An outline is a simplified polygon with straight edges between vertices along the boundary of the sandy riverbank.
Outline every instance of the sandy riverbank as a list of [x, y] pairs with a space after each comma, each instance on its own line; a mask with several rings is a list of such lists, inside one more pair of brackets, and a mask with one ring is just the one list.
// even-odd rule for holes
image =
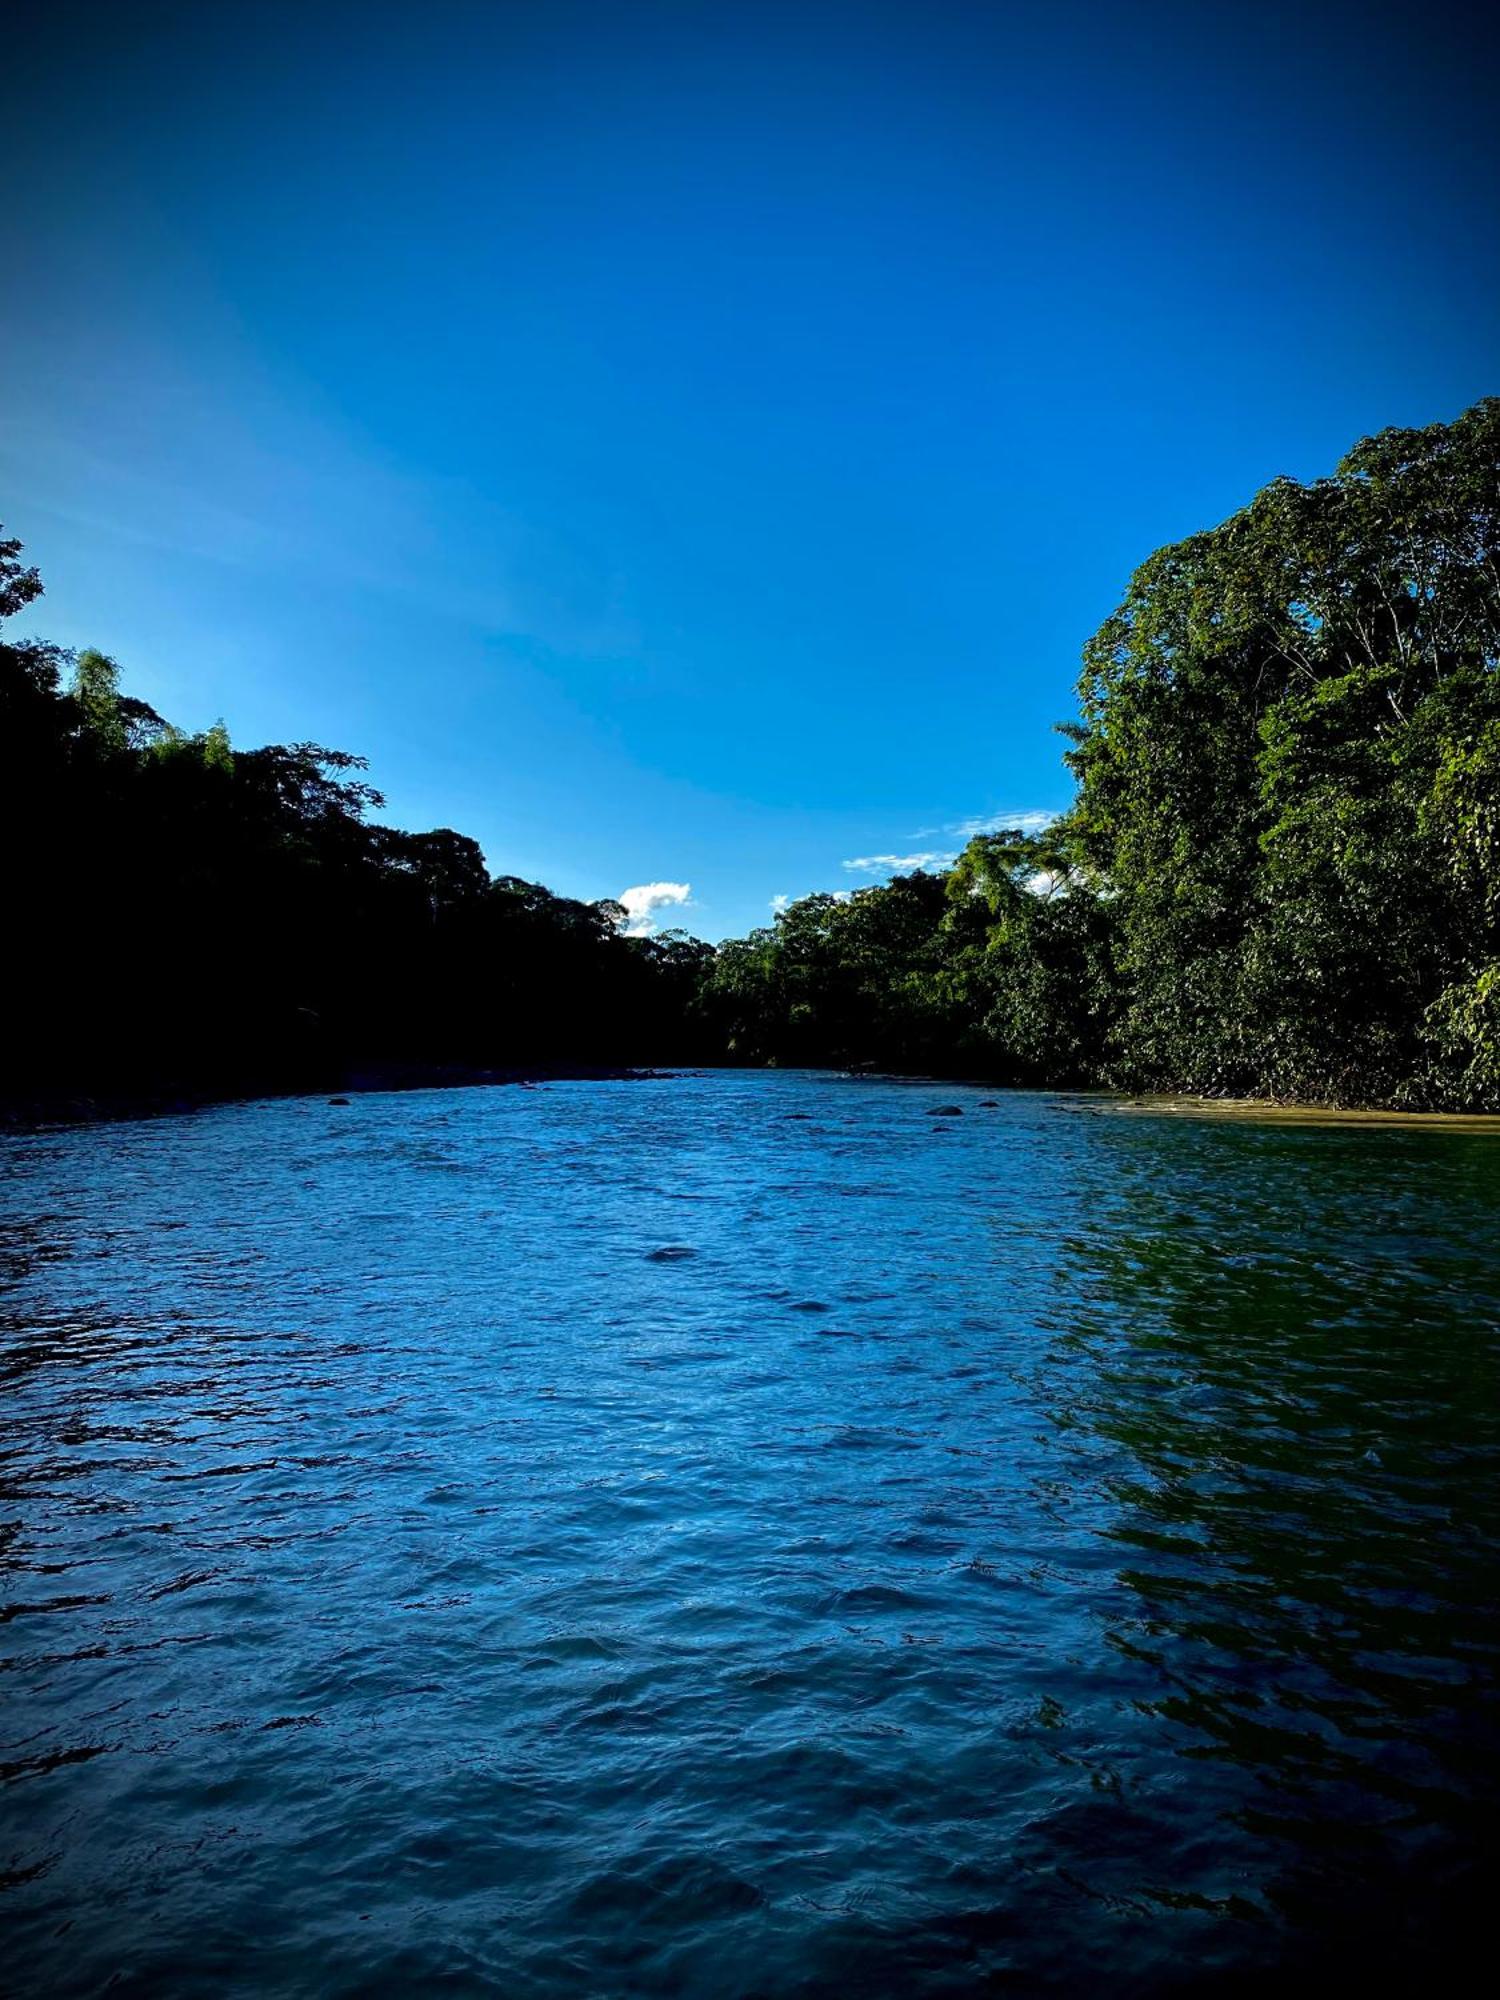
[[1188, 1096], [1151, 1095], [1109, 1100], [1102, 1108], [1121, 1115], [1198, 1117], [1212, 1120], [1295, 1126], [1342, 1126], [1485, 1133], [1500, 1136], [1500, 1115], [1435, 1112], [1408, 1112], [1386, 1109], [1348, 1109], [1252, 1099], [1218, 1099]]

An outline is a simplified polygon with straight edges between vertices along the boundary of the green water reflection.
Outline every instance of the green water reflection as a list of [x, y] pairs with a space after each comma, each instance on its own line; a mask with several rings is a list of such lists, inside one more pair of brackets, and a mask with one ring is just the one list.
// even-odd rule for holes
[[[1496, 1360], [1500, 1148], [1483, 1138], [1162, 1126], [1123, 1141], [1085, 1203], [1090, 1226], [1065, 1240], [1057, 1275], [1060, 1329], [1033, 1378], [1092, 1498], [1095, 1532], [1120, 1554], [1102, 1617], [1108, 1645], [1132, 1666], [1133, 1705], [1171, 1735], [1196, 1811], [1237, 1832], [1226, 1907], [1308, 1937], [1307, 1954], [1393, 1973], [1406, 1956], [1457, 1955], [1484, 1925], [1500, 1767], [1495, 1552], [1500, 1543], [1500, 1388]], [[1150, 1881], [1149, 1863], [1123, 1872], [1137, 1892], [1170, 1901], [1173, 1881]]]

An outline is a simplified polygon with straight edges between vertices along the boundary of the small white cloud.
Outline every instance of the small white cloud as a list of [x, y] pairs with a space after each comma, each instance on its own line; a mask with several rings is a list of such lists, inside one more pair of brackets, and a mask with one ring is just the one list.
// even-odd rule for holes
[[690, 884], [660, 881], [627, 888], [616, 898], [626, 913], [619, 929], [627, 936], [642, 937], [653, 935], [660, 927], [655, 920], [655, 912], [664, 908], [684, 906], [690, 902]]
[[954, 851], [924, 850], [903, 855], [891, 853], [864, 856], [844, 860], [841, 865], [846, 871], [874, 875], [895, 874], [933, 866], [946, 867], [958, 857]]
[[771, 897], [769, 904], [770, 909], [778, 914], [790, 906], [791, 897], [784, 893], [777, 893]]
[[1029, 835], [1041, 832], [1059, 816], [1055, 811], [1031, 809], [971, 816], [948, 826], [943, 830], [968, 841], [976, 836], [1001, 831], [1018, 830]]

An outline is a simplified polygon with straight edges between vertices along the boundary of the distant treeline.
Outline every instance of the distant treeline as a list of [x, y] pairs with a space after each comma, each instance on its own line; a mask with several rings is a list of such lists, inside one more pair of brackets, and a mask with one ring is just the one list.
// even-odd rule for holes
[[[189, 737], [122, 690], [113, 661], [32, 641], [0, 643], [0, 775], [8, 981], [0, 1096], [13, 1105], [136, 1094], [200, 1095], [335, 1086], [360, 1066], [548, 1067], [703, 1061], [886, 1067], [1036, 1084], [1081, 1084], [1417, 1107], [1500, 1108], [1500, 398], [1445, 426], [1378, 434], [1312, 486], [1279, 479], [1225, 525], [1154, 554], [1085, 652], [1078, 723], [1065, 725], [1075, 804], [1041, 834], [1005, 829], [974, 838], [950, 871], [793, 903], [770, 927], [715, 950], [681, 935], [628, 937], [618, 904], [574, 902], [512, 877], [489, 878], [476, 843], [448, 830], [413, 835], [373, 823], [361, 759], [308, 744], [236, 750], [221, 725]], [[21, 611], [42, 589], [16, 542], [0, 542], [0, 617]]]
[[1331, 477], [1309, 485], [1279, 479], [1225, 525], [1159, 551], [1136, 572], [1123, 603], [1085, 648], [1078, 723], [1063, 725], [1077, 791], [1073, 807], [1039, 836], [1001, 830], [972, 841], [951, 872], [795, 903], [768, 929], [721, 949], [709, 982], [733, 1052], [762, 1060], [971, 1071], [1006, 1080], [1418, 1107], [1500, 1108], [1500, 399], [1487, 399], [1451, 425], [1385, 432], [1356, 446]]
[[[7, 959], [0, 1106], [13, 1112], [342, 1086], [362, 1069], [413, 1081], [429, 1069], [623, 1066], [707, 1056], [714, 1048], [695, 1011], [711, 948], [684, 936], [626, 937], [618, 904], [576, 902], [510, 876], [491, 880], [476, 842], [449, 830], [410, 834], [367, 820], [381, 797], [362, 780], [363, 760], [309, 743], [238, 750], [220, 725], [189, 736], [120, 688], [116, 664], [96, 651], [72, 656], [41, 642], [0, 643], [0, 827], [5, 863], [1, 916]], [[41, 593], [14, 540], [0, 543], [0, 617], [16, 613]]]

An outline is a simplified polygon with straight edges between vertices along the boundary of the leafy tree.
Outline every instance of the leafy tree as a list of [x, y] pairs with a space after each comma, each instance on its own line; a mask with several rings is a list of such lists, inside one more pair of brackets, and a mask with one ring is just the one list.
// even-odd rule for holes
[[1451, 425], [1382, 433], [1351, 451], [1334, 477], [1306, 487], [1280, 480], [1221, 528], [1154, 555], [1086, 652], [1081, 721], [1069, 759], [1081, 787], [1071, 822], [1113, 895], [1129, 996], [1114, 1037], [1116, 1068], [1129, 1079], [1162, 1087], [1254, 1091], [1346, 1101], [1457, 1102], [1472, 1095], [1453, 1067], [1453, 1008], [1439, 1033], [1426, 1013], [1452, 985], [1473, 982], [1494, 957], [1493, 850], [1485, 848], [1500, 626], [1500, 402], [1488, 401]]
[[19, 540], [5, 537], [0, 529], [0, 619], [9, 619], [43, 594], [43, 586], [38, 570], [21, 563], [22, 545]]
[[96, 752], [107, 755], [124, 751], [127, 746], [126, 717], [122, 714], [118, 663], [91, 647], [79, 653], [75, 658], [72, 695], [80, 726], [89, 744]]
[[202, 757], [205, 768], [228, 774], [232, 774], [234, 762], [233, 754], [227, 729], [221, 719], [215, 722], [205, 734], [202, 740]]
[[[0, 883], [0, 923], [14, 975], [0, 991], [0, 1104], [52, 1107], [76, 1099], [212, 1094], [336, 1085], [362, 1069], [413, 1077], [449, 1069], [676, 1060], [705, 1054], [707, 1029], [696, 1002], [710, 948], [691, 940], [625, 938], [619, 905], [579, 903], [509, 877], [492, 881], [476, 842], [448, 829], [411, 833], [378, 822], [383, 803], [355, 755], [307, 742], [234, 751], [223, 723], [190, 735], [123, 691], [112, 659], [8, 638], [0, 647], [0, 835], [8, 861]], [[0, 605], [15, 613], [40, 595], [40, 580], [9, 541], [0, 544]]]
[[[487, 868], [476, 843], [449, 829], [412, 833], [386, 826], [362, 759], [308, 742], [233, 751], [222, 723], [191, 737], [121, 690], [113, 661], [7, 636], [0, 644], [0, 919], [13, 961], [0, 1093], [285, 1088], [337, 1080], [363, 1062], [494, 1064], [681, 1060], [872, 1065], [1036, 1084], [1096, 1083], [1358, 1103], [1500, 1108], [1500, 401], [1489, 400], [1449, 424], [1380, 433], [1311, 485], [1279, 479], [1224, 524], [1152, 554], [1084, 652], [1077, 720], [1064, 726], [1075, 804], [1040, 835], [1007, 830], [975, 838], [945, 876], [918, 872], [846, 894], [803, 897], [766, 927], [716, 950], [680, 935], [629, 937], [618, 903], [577, 901]], [[42, 591], [17, 542], [0, 539], [0, 617], [22, 612]]]
[[1157, 552], [1135, 573], [1123, 602], [1085, 647], [1078, 721], [1063, 726], [1078, 791], [1072, 809], [1039, 837], [1004, 831], [972, 841], [946, 880], [946, 909], [912, 925], [890, 922], [907, 891], [899, 881], [851, 899], [807, 898], [767, 929], [722, 950], [710, 983], [731, 1048], [744, 1057], [968, 1066], [1021, 1082], [1106, 1081], [1160, 1089], [1415, 1105], [1500, 1105], [1500, 402], [1488, 400], [1449, 425], [1383, 433], [1358, 445], [1327, 480], [1278, 480], [1224, 525]]

